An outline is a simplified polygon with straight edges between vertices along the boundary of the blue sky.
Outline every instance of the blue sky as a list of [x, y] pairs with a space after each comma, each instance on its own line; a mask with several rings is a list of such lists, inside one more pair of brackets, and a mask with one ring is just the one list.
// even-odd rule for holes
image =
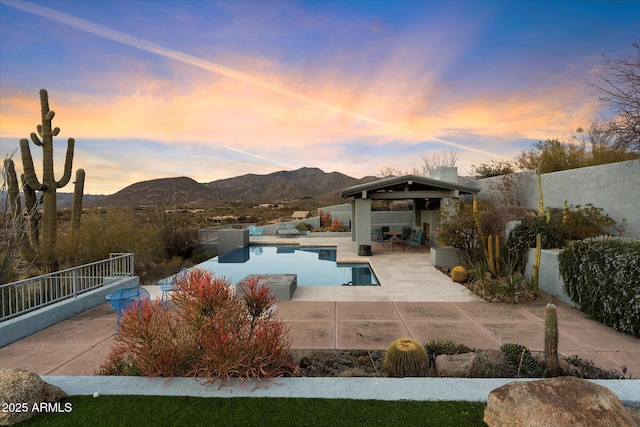
[[538, 140], [556, 138], [568, 140], [571, 130], [607, 115], [586, 83], [603, 64], [603, 54], [612, 59], [632, 53], [631, 43], [640, 42], [640, 1], [492, 1], [488, 0], [412, 1], [253, 1], [63, 0], [38, 1], [0, 0], [0, 154], [4, 157], [18, 148], [18, 141], [34, 132], [40, 116], [38, 89], [46, 88], [60, 133], [54, 141], [57, 171], [61, 176], [67, 137], [76, 138], [74, 168], [86, 169], [85, 193], [109, 194], [140, 180], [187, 175], [202, 183], [249, 173], [262, 174], [308, 166], [358, 177], [375, 175], [387, 167], [409, 172], [422, 164], [421, 157], [457, 151], [459, 174], [471, 173], [471, 166], [492, 160], [511, 159]]

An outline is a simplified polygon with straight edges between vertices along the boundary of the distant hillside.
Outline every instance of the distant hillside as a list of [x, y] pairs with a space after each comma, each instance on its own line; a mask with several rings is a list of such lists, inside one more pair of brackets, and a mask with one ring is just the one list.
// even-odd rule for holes
[[122, 207], [164, 205], [194, 205], [205, 206], [218, 205], [224, 202], [212, 190], [190, 178], [186, 177], [177, 177], [175, 178], [165, 178], [139, 182], [131, 185], [115, 193], [88, 204], [90, 206], [111, 206]]
[[[318, 203], [334, 204], [340, 202], [339, 193], [343, 188], [378, 179], [370, 176], [360, 179], [353, 178], [338, 172], [326, 173], [317, 168], [303, 168], [293, 171], [280, 171], [265, 175], [250, 174], [204, 183], [199, 183], [188, 177], [165, 178], [139, 182], [126, 187], [110, 196], [84, 195], [83, 207], [111, 206], [122, 207], [151, 206], [159, 204], [170, 205], [187, 205], [205, 207], [219, 206], [227, 202], [268, 203], [276, 203], [286, 200], [296, 200], [306, 198], [316, 199]], [[58, 193], [60, 208], [71, 207], [72, 193]]]
[[305, 167], [294, 171], [280, 171], [265, 175], [249, 174], [236, 177], [214, 181], [204, 184], [209, 188], [213, 190], [218, 196], [228, 201], [237, 201], [274, 202], [284, 200], [300, 199], [307, 197], [324, 199], [329, 198], [338, 198], [341, 189], [358, 184], [359, 180], [337, 172], [325, 173], [321, 169]]

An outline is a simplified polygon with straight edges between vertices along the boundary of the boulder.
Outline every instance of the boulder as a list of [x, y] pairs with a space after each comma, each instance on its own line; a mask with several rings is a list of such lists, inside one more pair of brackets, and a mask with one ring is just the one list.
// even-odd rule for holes
[[0, 409], [0, 425], [11, 425], [25, 420], [39, 413], [38, 409], [42, 403], [55, 403], [67, 396], [65, 392], [58, 387], [47, 383], [40, 378], [37, 374], [19, 369], [0, 369], [0, 403], [7, 406]]
[[536, 381], [509, 383], [492, 391], [489, 395], [484, 414], [484, 421], [489, 427], [504, 426], [522, 427], [553, 426], [594, 427], [636, 427], [629, 413], [615, 394], [607, 388], [575, 377], [558, 377]]
[[435, 367], [438, 376], [443, 377], [471, 377], [477, 355], [473, 352], [450, 355], [438, 355], [435, 360]]

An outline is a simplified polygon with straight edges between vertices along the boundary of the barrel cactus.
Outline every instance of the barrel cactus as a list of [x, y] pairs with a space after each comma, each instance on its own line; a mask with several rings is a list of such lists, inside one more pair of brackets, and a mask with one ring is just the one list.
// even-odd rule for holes
[[539, 363], [532, 355], [529, 349], [524, 345], [512, 343], [505, 343], [500, 347], [500, 351], [503, 352], [508, 359], [514, 366], [519, 377], [540, 377], [542, 374], [542, 368]]
[[428, 368], [428, 356], [423, 346], [418, 342], [410, 338], [401, 338], [392, 342], [387, 349], [383, 364], [384, 369], [389, 376], [396, 377], [412, 377], [423, 376]]
[[451, 277], [452, 281], [460, 283], [462, 283], [466, 282], [469, 276], [468, 270], [463, 266], [455, 266], [451, 271]]

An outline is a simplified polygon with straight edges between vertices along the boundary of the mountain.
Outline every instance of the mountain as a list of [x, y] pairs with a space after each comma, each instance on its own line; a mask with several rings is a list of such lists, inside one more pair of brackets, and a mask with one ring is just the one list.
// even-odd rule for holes
[[187, 177], [176, 177], [174, 178], [165, 178], [139, 182], [128, 186], [115, 193], [88, 204], [90, 206], [112, 206], [121, 207], [167, 205], [194, 205], [203, 206], [218, 205], [224, 202], [212, 190], [192, 179]]
[[[358, 179], [336, 172], [326, 173], [319, 168], [303, 168], [291, 171], [280, 171], [265, 175], [250, 174], [204, 183], [199, 183], [188, 177], [163, 178], [139, 182], [128, 186], [111, 195], [84, 195], [83, 207], [113, 206], [122, 207], [169, 205], [212, 207], [219, 206], [227, 202], [270, 203], [276, 203], [286, 200], [312, 198], [321, 203], [331, 204], [340, 202], [339, 195], [341, 189], [378, 179], [371, 176]], [[73, 194], [58, 192], [58, 209], [71, 208]]]
[[[122, 207], [151, 206], [160, 204], [171, 205], [210, 207], [219, 206], [227, 202], [269, 203], [308, 198], [316, 199], [319, 203], [331, 204], [340, 202], [339, 194], [342, 189], [355, 185], [377, 179], [371, 176], [360, 179], [353, 178], [338, 172], [326, 173], [319, 168], [303, 168], [291, 171], [280, 171], [265, 175], [250, 174], [204, 183], [199, 183], [187, 177], [164, 178], [139, 182], [128, 186], [110, 196], [100, 196], [84, 195], [83, 207], [111, 206]], [[66, 198], [70, 208], [72, 193], [65, 194], [59, 193], [65, 200], [60, 207], [66, 207]]]
[[357, 184], [361, 181], [338, 172], [326, 173], [320, 169], [307, 167], [291, 171], [279, 171], [266, 175], [248, 174], [236, 177], [209, 182], [204, 185], [215, 192], [218, 196], [228, 201], [234, 201], [275, 202], [279, 201], [306, 198], [335, 199], [339, 197], [340, 190]]

